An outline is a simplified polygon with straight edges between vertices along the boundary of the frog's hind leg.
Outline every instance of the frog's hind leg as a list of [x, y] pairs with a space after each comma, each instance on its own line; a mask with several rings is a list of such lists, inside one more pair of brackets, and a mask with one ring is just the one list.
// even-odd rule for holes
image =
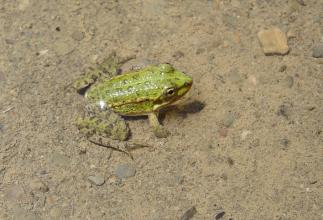
[[105, 109], [104, 111], [98, 111], [92, 106], [87, 106], [88, 113], [85, 117], [77, 119], [76, 124], [81, 133], [85, 135], [90, 142], [100, 146], [108, 147], [121, 152], [125, 153], [132, 158], [130, 151], [140, 148], [149, 146], [138, 142], [126, 141], [130, 135], [130, 130], [124, 119], [120, 116], [109, 109]]
[[95, 68], [90, 68], [78, 79], [73, 83], [73, 86], [78, 92], [83, 94], [87, 88], [102, 78], [110, 78], [118, 74], [118, 72], [121, 66], [122, 65], [128, 61], [135, 58], [134, 56], [130, 56], [125, 58], [118, 57], [115, 52], [113, 52], [105, 59]]
[[[77, 119], [76, 124], [80, 131], [87, 136], [98, 135], [106, 138], [110, 138], [115, 140], [124, 141], [130, 136], [130, 130], [124, 119], [122, 119], [119, 115], [108, 109], [104, 110], [105, 111], [91, 112], [89, 111], [87, 116]], [[88, 110], [91, 108], [89, 106]]]

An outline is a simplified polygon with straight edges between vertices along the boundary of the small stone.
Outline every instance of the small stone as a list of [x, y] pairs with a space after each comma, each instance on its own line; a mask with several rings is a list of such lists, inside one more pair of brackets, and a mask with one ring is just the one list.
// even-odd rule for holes
[[6, 77], [5, 79], [5, 75], [0, 69], [0, 83], [5, 81]]
[[196, 208], [195, 207], [194, 205], [193, 207], [192, 207], [185, 211], [183, 215], [181, 216], [180, 220], [188, 220], [192, 218], [193, 218], [193, 217], [197, 212]]
[[16, 42], [12, 39], [5, 39], [5, 43], [8, 44], [12, 45]]
[[233, 14], [227, 13], [222, 16], [222, 20], [225, 26], [226, 26], [233, 29], [237, 27], [238, 19], [238, 17], [231, 15]]
[[58, 207], [54, 207], [50, 210], [49, 215], [54, 219], [60, 219], [60, 218], [62, 215], [62, 210]]
[[279, 68], [279, 72], [283, 72], [288, 68], [286, 67], [288, 66], [284, 65]]
[[6, 193], [5, 196], [7, 200], [16, 202], [22, 200], [25, 196], [25, 192], [23, 188], [24, 187], [22, 187], [18, 185], [14, 185], [10, 187]]
[[30, 0], [19, 0], [21, 1], [17, 1], [19, 2], [18, 7], [19, 10], [24, 11], [28, 8], [30, 4]]
[[219, 136], [224, 138], [227, 137], [228, 133], [228, 129], [226, 128], [221, 128], [218, 130]]
[[294, 78], [291, 76], [286, 76], [284, 80], [283, 81], [283, 85], [288, 88], [292, 88], [294, 83]]
[[30, 220], [40, 220], [41, 218], [37, 215], [34, 213], [30, 211], [28, 211], [18, 205], [14, 205], [12, 209], [13, 217], [13, 219], [17, 219]]
[[0, 121], [0, 131], [3, 131], [4, 129], [4, 123], [3, 125]]
[[229, 81], [233, 82], [234, 83], [238, 83], [243, 81], [243, 79], [238, 69], [234, 69], [232, 70], [228, 73], [228, 77]]
[[63, 38], [63, 39], [56, 41], [53, 45], [53, 49], [58, 55], [63, 56], [61, 55], [66, 55], [74, 51], [76, 46], [76, 42], [69, 38], [67, 39]]
[[52, 153], [50, 161], [54, 166], [66, 167], [68, 166], [70, 162], [68, 157], [62, 154], [55, 152], [53, 153]]
[[116, 177], [117, 175], [120, 179], [132, 177], [136, 174], [136, 169], [130, 164], [120, 164], [122, 165], [118, 165], [115, 171]]
[[47, 195], [46, 198], [46, 203], [48, 206], [52, 206], [60, 200], [60, 198], [58, 196], [54, 195]]
[[177, 51], [171, 56], [176, 60], [177, 60], [183, 57], [184, 57], [184, 53], [181, 51]]
[[74, 31], [71, 36], [74, 40], [79, 41], [83, 40], [85, 36], [83, 32], [81, 31]]
[[318, 44], [314, 46], [312, 56], [315, 58], [323, 58], [323, 43], [319, 44]]
[[284, 138], [279, 141], [282, 146], [283, 149], [286, 150], [290, 142], [287, 138]]
[[290, 39], [296, 38], [297, 36], [294, 30], [288, 30], [287, 33], [287, 38]]
[[279, 106], [277, 113], [278, 116], [282, 116], [287, 119], [289, 118], [290, 112], [289, 106], [285, 105], [287, 104], [283, 104]]
[[229, 127], [232, 125], [235, 120], [235, 117], [233, 113], [228, 112], [228, 113], [225, 114], [223, 121], [223, 125], [228, 128]]
[[95, 175], [93, 176], [89, 176], [88, 179], [91, 183], [97, 186], [100, 186], [104, 184], [105, 182], [105, 180], [103, 176], [99, 175]]
[[241, 134], [241, 139], [244, 140], [248, 137], [246, 136], [248, 136], [253, 133], [249, 130], [243, 130]]
[[224, 211], [220, 211], [222, 212], [217, 213], [214, 218], [216, 220], [218, 220], [222, 218], [225, 214], [225, 212]]
[[268, 30], [263, 30], [259, 32], [258, 33], [258, 38], [265, 54], [268, 55], [278, 54], [283, 55], [288, 53], [289, 49], [287, 42], [287, 38], [285, 33], [277, 27], [274, 27]]
[[49, 190], [48, 186], [43, 183], [40, 179], [33, 179], [29, 184], [30, 187], [33, 191], [42, 192], [44, 193], [49, 191]]
[[230, 46], [230, 45], [229, 41], [225, 40], [223, 42], [223, 47], [226, 48]]
[[306, 2], [305, 4], [304, 0], [296, 0], [300, 5], [305, 6], [306, 6]]
[[120, 185], [122, 181], [120, 181], [122, 180], [115, 175], [113, 175], [109, 177], [107, 182], [109, 183], [107, 184], [116, 185]]

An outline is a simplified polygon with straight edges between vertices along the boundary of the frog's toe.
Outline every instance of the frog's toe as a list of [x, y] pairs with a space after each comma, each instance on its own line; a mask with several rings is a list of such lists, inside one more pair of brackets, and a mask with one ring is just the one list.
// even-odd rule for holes
[[169, 136], [170, 134], [170, 133], [167, 129], [162, 126], [156, 126], [154, 129], [154, 133], [156, 137], [161, 138], [165, 138]]

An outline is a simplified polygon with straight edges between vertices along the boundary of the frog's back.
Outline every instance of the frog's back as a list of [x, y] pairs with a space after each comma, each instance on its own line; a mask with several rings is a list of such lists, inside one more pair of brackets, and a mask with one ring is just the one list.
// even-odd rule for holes
[[136, 71], [132, 71], [112, 78], [99, 83], [89, 90], [86, 96], [92, 101], [97, 102], [104, 101], [111, 108], [122, 114], [128, 115], [135, 114], [142, 114], [151, 112], [153, 109], [154, 100], [158, 99], [160, 92], [167, 83], [164, 73], [156, 66], [149, 66], [144, 69]]
[[124, 115], [143, 115], [156, 110], [156, 106], [161, 106], [161, 104], [165, 104], [169, 101], [160, 99], [164, 94], [166, 88], [176, 88], [177, 84], [176, 82], [183, 79], [179, 79], [185, 75], [183, 73], [175, 71], [171, 65], [167, 64], [161, 64], [159, 65], [151, 65], [146, 67], [146, 68], [135, 71], [131, 71], [104, 81], [99, 83], [91, 88], [86, 95], [89, 100], [98, 103], [103, 102], [115, 111]]

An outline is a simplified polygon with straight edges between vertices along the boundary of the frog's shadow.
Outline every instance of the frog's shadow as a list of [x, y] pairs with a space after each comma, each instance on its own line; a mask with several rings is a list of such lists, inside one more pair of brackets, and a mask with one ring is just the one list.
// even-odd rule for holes
[[[165, 118], [165, 116], [167, 112], [171, 113], [171, 112], [176, 114], [183, 118], [186, 118], [188, 114], [193, 114], [198, 113], [204, 109], [205, 105], [203, 102], [196, 100], [193, 101], [188, 103], [180, 106], [180, 108], [174, 105], [175, 106], [170, 106], [165, 108], [160, 111], [159, 116], [159, 120], [162, 122]], [[147, 119], [147, 116], [123, 116], [126, 120], [130, 121], [134, 121], [138, 120]]]

